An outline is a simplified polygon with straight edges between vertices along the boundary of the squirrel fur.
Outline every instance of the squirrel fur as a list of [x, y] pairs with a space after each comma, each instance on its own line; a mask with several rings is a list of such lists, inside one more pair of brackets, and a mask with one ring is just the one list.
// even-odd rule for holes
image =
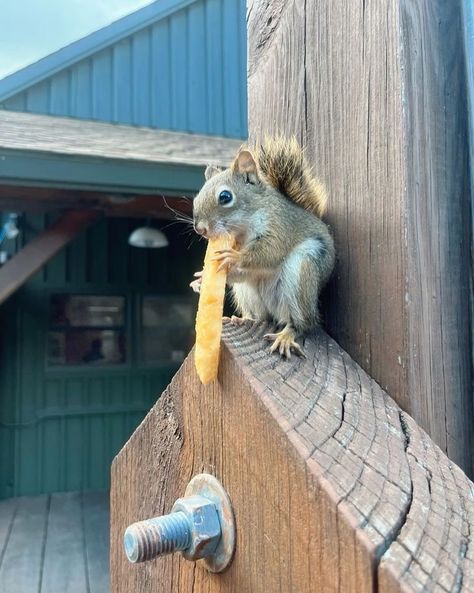
[[252, 153], [260, 174], [269, 184], [298, 205], [321, 218], [326, 213], [327, 194], [324, 186], [318, 179], [314, 177], [306, 161], [304, 154], [295, 137], [287, 139], [281, 136], [269, 138], [249, 149]]
[[[235, 236], [236, 248], [219, 252], [217, 258], [228, 271], [227, 281], [231, 288], [236, 306], [243, 319], [272, 321], [276, 326], [277, 333], [267, 334], [266, 338], [273, 342], [271, 351], [279, 351], [282, 356], [290, 357], [292, 351], [302, 355], [303, 351], [296, 339], [319, 323], [318, 298], [334, 267], [335, 257], [334, 243], [327, 225], [321, 220], [326, 204], [326, 192], [323, 185], [314, 177], [301, 149], [296, 140], [278, 137], [266, 139], [255, 146], [241, 148], [230, 168], [223, 170], [208, 165], [205, 173], [206, 181], [193, 203], [194, 230], [207, 238], [226, 233]], [[195, 290], [199, 290], [199, 279], [191, 284]], [[233, 318], [234, 323], [240, 322], [240, 318]]]

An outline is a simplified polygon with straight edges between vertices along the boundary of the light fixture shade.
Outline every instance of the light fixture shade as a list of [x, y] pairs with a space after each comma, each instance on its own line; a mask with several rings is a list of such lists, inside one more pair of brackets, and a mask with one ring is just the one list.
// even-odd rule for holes
[[143, 248], [159, 248], [168, 246], [169, 242], [165, 234], [160, 230], [149, 227], [141, 227], [134, 230], [129, 237], [128, 242], [131, 246]]
[[20, 231], [17, 225], [18, 217], [17, 213], [10, 213], [8, 219], [4, 225], [3, 230], [7, 239], [13, 239], [17, 237]]

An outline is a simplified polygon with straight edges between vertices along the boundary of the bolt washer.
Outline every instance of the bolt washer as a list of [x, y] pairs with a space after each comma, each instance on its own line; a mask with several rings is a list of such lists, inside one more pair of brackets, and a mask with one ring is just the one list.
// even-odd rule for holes
[[230, 499], [227, 493], [219, 481], [213, 475], [203, 473], [195, 476], [189, 483], [185, 491], [185, 496], [199, 495], [209, 499], [215, 503], [221, 526], [221, 538], [212, 556], [205, 558], [202, 560], [210, 572], [216, 573], [223, 572], [230, 564], [232, 560], [235, 548], [236, 538], [235, 521]]

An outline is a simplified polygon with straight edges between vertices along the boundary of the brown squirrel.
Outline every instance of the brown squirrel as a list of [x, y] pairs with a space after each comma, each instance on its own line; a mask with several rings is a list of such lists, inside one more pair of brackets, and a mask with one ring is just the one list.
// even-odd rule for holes
[[[213, 166], [208, 166], [205, 173], [206, 182], [193, 202], [194, 227], [197, 233], [207, 238], [225, 233], [233, 234], [236, 241], [236, 249], [220, 251], [217, 260], [221, 262], [220, 267], [228, 267], [228, 282], [241, 318], [231, 317], [235, 324], [247, 319], [273, 321], [276, 325], [276, 333], [267, 334], [265, 338], [272, 341], [271, 351], [290, 358], [291, 351], [303, 356], [303, 350], [295, 339], [319, 323], [318, 298], [333, 269], [335, 261], [334, 243], [327, 225], [321, 220], [326, 204], [325, 188], [314, 178], [296, 139], [269, 138], [256, 146], [241, 148], [230, 168], [223, 171]], [[201, 272], [198, 272], [190, 287], [199, 292]]]

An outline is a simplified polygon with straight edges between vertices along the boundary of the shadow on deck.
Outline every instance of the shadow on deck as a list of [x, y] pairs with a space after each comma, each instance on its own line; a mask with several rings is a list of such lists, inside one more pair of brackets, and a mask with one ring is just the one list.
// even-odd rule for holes
[[14, 498], [0, 501], [0, 593], [109, 593], [109, 511], [108, 492], [73, 492], [29, 497]]

